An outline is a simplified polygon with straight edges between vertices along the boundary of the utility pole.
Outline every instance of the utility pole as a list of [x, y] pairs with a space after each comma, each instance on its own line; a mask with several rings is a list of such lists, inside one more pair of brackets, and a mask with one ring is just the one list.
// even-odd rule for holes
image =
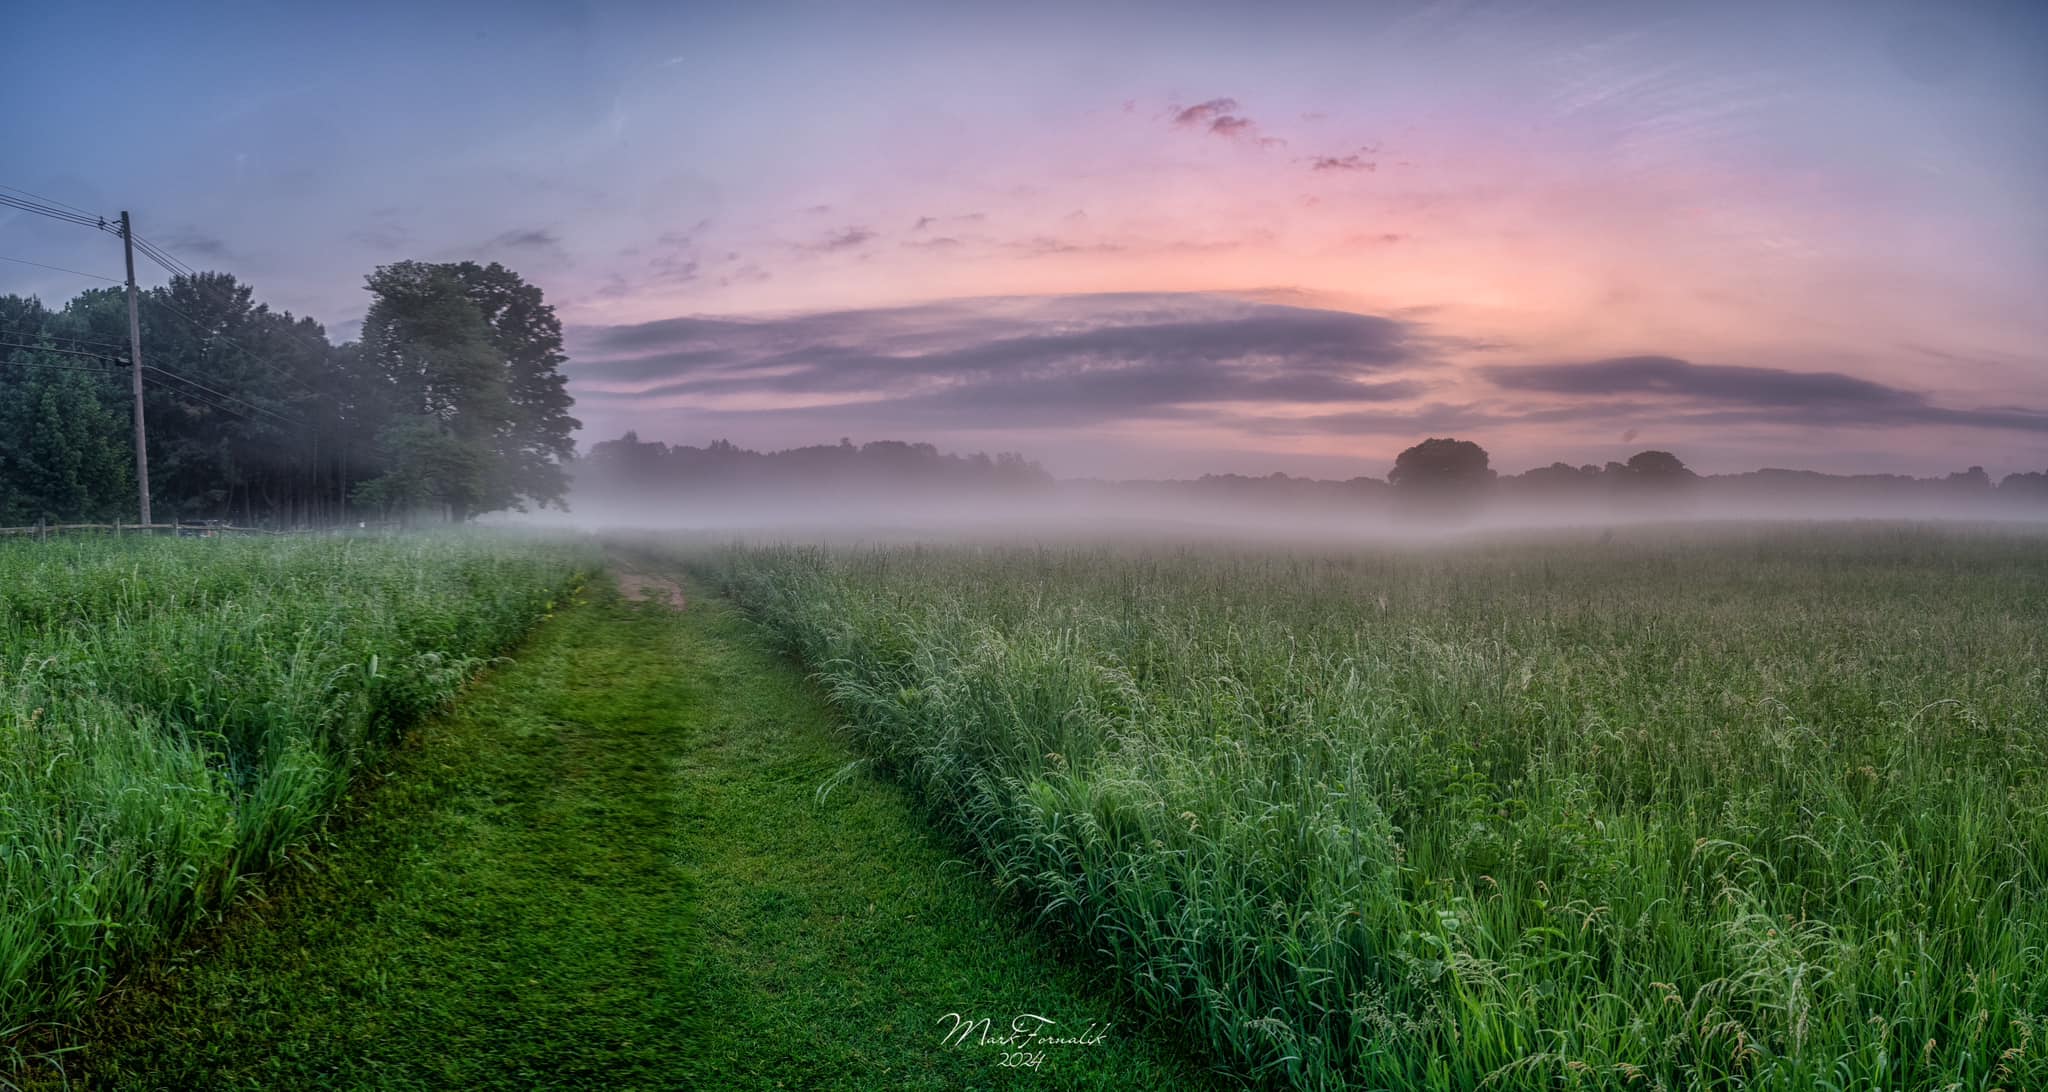
[[126, 265], [126, 290], [130, 328], [134, 442], [141, 525], [146, 529], [152, 523], [146, 441], [138, 303], [130, 213], [123, 209], [120, 218], [120, 232], [124, 245]]

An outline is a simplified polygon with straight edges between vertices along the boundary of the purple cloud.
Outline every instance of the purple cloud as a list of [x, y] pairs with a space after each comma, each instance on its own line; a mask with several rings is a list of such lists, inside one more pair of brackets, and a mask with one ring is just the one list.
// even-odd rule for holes
[[1180, 126], [1212, 126], [1215, 121], [1231, 114], [1239, 108], [1237, 101], [1230, 98], [1218, 98], [1184, 108], [1174, 108], [1176, 112], [1173, 117], [1173, 123]]
[[855, 226], [829, 236], [820, 242], [804, 248], [820, 252], [835, 252], [859, 247], [877, 238], [876, 233], [868, 228]]

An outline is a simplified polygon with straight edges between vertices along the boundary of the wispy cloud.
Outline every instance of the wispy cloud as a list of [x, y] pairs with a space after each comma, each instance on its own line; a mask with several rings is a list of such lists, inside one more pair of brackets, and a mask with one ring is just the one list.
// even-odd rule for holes
[[1240, 106], [1236, 99], [1222, 97], [1184, 107], [1177, 104], [1168, 108], [1172, 124], [1178, 127], [1194, 129], [1228, 139], [1243, 139], [1263, 147], [1285, 146], [1286, 141], [1280, 138], [1263, 135], [1254, 120], [1240, 113]]
[[1620, 395], [1661, 397], [1665, 402], [1664, 421], [1701, 425], [1749, 423], [1846, 427], [1883, 427], [1905, 425], [1941, 425], [2048, 433], [2048, 410], [2015, 406], [1954, 408], [1937, 405], [1926, 394], [1835, 372], [1803, 372], [1769, 367], [1699, 364], [1677, 357], [1646, 355], [1574, 363], [1480, 368], [1479, 373], [1498, 388], [1582, 398], [1581, 411], [1589, 415], [1608, 408], [1605, 400]]
[[1924, 397], [1868, 380], [1839, 373], [1794, 371], [1763, 367], [1696, 364], [1677, 357], [1644, 355], [1565, 364], [1485, 367], [1479, 373], [1503, 389], [1578, 395], [1606, 395], [1618, 393], [1650, 393], [1743, 404], [1803, 407], [1855, 405], [1865, 407], [1922, 403]]
[[175, 255], [195, 255], [205, 259], [223, 259], [229, 256], [230, 250], [225, 241], [217, 236], [197, 230], [189, 229], [174, 234], [163, 240], [163, 244]]
[[1174, 124], [1182, 126], [1204, 127], [1211, 126], [1217, 121], [1231, 116], [1240, 106], [1233, 98], [1217, 98], [1186, 107], [1175, 107], [1172, 119]]
[[853, 226], [832, 234], [817, 243], [808, 245], [805, 249], [820, 252], [835, 252], [859, 248], [877, 238], [877, 233], [865, 227]]
[[496, 247], [519, 249], [537, 249], [558, 247], [561, 243], [559, 237], [551, 231], [543, 229], [515, 229], [501, 234], [492, 239], [488, 245]]
[[921, 307], [755, 319], [692, 318], [576, 332], [578, 398], [628, 403], [646, 400], [788, 399], [793, 413], [823, 398], [875, 425], [971, 428], [1066, 424], [1147, 418], [1220, 419], [1249, 405], [1349, 405], [1398, 402], [1422, 394], [1434, 346], [1419, 330], [1399, 320], [1202, 294], [1135, 294], [961, 301]]
[[1081, 241], [1042, 235], [1006, 244], [1010, 249], [1033, 255], [1097, 254], [1119, 253], [1129, 248], [1124, 244], [1105, 241]]

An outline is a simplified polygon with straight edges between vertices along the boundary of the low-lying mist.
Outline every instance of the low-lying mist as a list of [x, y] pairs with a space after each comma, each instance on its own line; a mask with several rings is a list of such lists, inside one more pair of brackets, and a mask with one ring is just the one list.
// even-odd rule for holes
[[569, 511], [530, 514], [519, 522], [597, 530], [636, 530], [706, 533], [738, 538], [886, 541], [890, 540], [1039, 541], [1126, 539], [1206, 539], [1316, 543], [1364, 540], [1421, 541], [1528, 530], [1668, 523], [1873, 520], [2048, 524], [2048, 503], [2018, 504], [1997, 498], [1889, 497], [1790, 490], [1775, 493], [1701, 487], [1679, 495], [1649, 497], [1525, 496], [1502, 489], [1483, 496], [1407, 497], [1386, 488], [1375, 495], [1336, 487], [1309, 496], [1270, 496], [1198, 482], [1057, 482], [1029, 488], [982, 488], [918, 483], [701, 487], [685, 489], [576, 488]]
[[1557, 465], [1503, 477], [1486, 468], [1485, 452], [1467, 441], [1429, 440], [1403, 453], [1388, 481], [1364, 476], [1341, 481], [1227, 474], [1180, 480], [1056, 479], [1023, 456], [948, 455], [927, 444], [888, 441], [757, 452], [720, 442], [701, 448], [645, 443], [631, 435], [596, 445], [574, 465], [569, 510], [520, 516], [521, 523], [593, 529], [693, 532], [743, 538], [884, 541], [894, 540], [1043, 541], [1155, 538], [1285, 542], [1422, 541], [1511, 530], [1672, 523], [1846, 520], [2048, 522], [2048, 473], [2015, 474], [1996, 484], [1979, 467], [1937, 478], [1768, 470], [1700, 477], [1669, 453], [1652, 451], [1606, 467]]

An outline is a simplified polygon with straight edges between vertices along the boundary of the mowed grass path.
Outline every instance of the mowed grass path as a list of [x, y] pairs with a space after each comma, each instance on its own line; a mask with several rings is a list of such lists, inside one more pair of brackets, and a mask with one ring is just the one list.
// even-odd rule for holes
[[[720, 601], [692, 587], [688, 611], [623, 602], [607, 588], [546, 624], [513, 660], [471, 688], [453, 713], [428, 723], [353, 801], [331, 842], [276, 887], [270, 900], [184, 947], [103, 1008], [63, 1067], [85, 1088], [1121, 1089], [1221, 1087], [1170, 1046], [1136, 1029], [1105, 986], [1059, 961], [919, 819], [900, 790], [860, 774], [818, 791], [853, 759], [811, 686]], [[952, 1011], [1003, 1025], [1026, 1013], [1058, 1021], [1044, 1035], [1108, 1031], [1095, 1046], [1042, 1046], [1037, 1069], [1005, 1068], [1003, 1047], [942, 1043]]]

